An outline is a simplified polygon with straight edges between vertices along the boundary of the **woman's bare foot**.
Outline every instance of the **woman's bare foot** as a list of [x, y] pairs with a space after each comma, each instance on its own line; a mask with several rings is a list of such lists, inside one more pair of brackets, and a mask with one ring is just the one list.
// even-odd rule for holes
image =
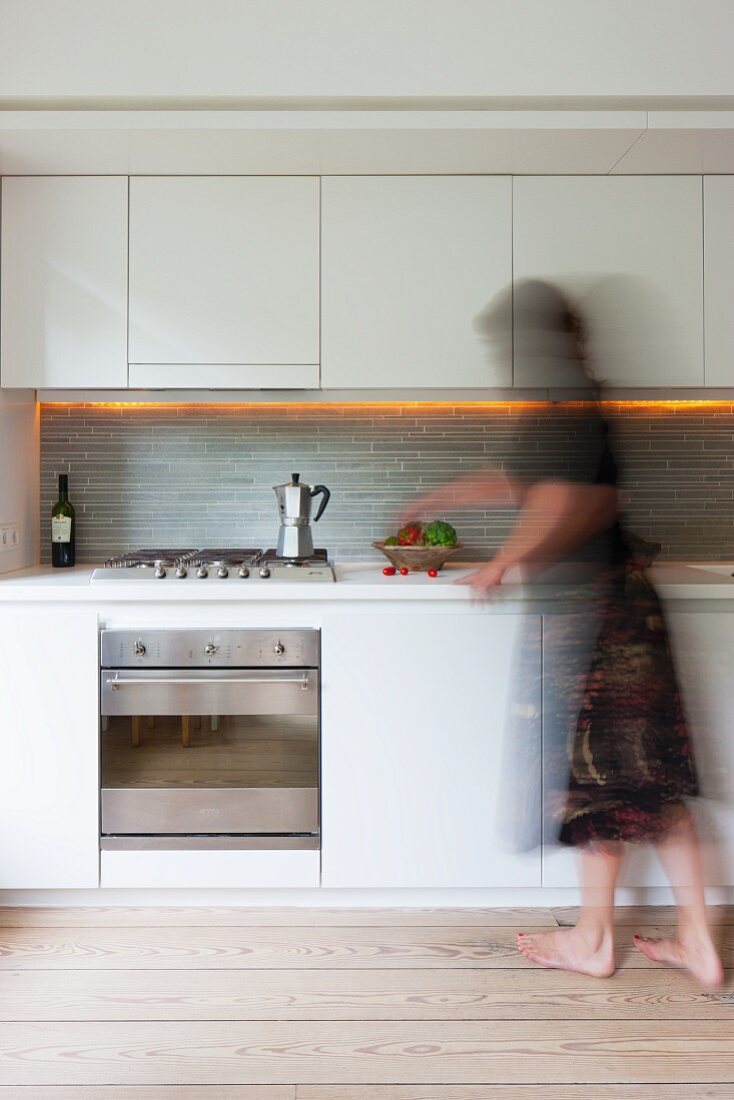
[[519, 933], [517, 939], [518, 950], [528, 959], [544, 967], [572, 971], [596, 977], [609, 977], [615, 971], [613, 937], [611, 932], [588, 931], [578, 927], [561, 929], [548, 933]]
[[722, 986], [724, 976], [722, 964], [708, 930], [699, 933], [682, 935], [675, 939], [641, 937], [635, 933], [633, 938], [635, 947], [652, 960], [687, 970], [697, 983], [705, 989], [714, 989]]

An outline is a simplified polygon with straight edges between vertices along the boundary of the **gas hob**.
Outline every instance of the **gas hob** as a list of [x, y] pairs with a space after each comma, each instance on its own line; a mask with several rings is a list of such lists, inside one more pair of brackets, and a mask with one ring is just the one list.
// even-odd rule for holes
[[93, 583], [103, 582], [158, 581], [173, 580], [203, 582], [295, 582], [306, 583], [335, 581], [335, 575], [326, 551], [318, 548], [310, 558], [281, 558], [272, 550], [264, 551], [258, 548], [225, 548], [179, 549], [162, 548], [133, 551], [108, 559], [103, 568], [94, 569], [91, 579]]

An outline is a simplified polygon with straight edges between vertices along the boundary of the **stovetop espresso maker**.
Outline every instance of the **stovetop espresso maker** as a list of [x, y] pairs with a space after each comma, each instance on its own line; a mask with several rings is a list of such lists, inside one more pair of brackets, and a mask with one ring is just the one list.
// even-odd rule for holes
[[312, 533], [310, 525], [312, 500], [319, 495], [323, 498], [313, 519], [314, 522], [318, 521], [330, 500], [330, 490], [324, 485], [313, 486], [301, 482], [299, 473], [292, 473], [292, 482], [274, 487], [278, 503], [281, 524], [277, 542], [276, 553], [278, 557], [289, 558], [310, 558], [314, 552]]

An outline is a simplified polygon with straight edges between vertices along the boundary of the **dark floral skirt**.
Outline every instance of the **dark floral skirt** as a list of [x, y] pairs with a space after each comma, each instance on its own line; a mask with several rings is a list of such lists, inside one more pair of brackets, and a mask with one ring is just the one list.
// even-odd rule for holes
[[599, 623], [583, 688], [579, 718], [567, 742], [568, 783], [565, 798], [558, 801], [557, 816], [561, 844], [592, 845], [612, 841], [660, 840], [685, 808], [684, 799], [698, 794], [696, 769], [662, 606], [643, 566], [633, 559], [604, 573], [594, 587]]
[[[569, 603], [544, 619], [542, 643], [543, 663], [538, 660], [541, 644], [538, 627], [529, 625], [519, 647], [504, 764], [505, 783], [500, 825], [512, 846], [523, 851], [554, 839], [566, 845], [602, 847], [616, 841], [635, 842], [660, 840], [685, 810], [685, 799], [699, 794], [696, 770], [663, 609], [642, 564], [632, 559], [602, 571], [595, 581], [569, 594]], [[543, 718], [542, 753], [539, 758], [537, 726], [541, 696]]]

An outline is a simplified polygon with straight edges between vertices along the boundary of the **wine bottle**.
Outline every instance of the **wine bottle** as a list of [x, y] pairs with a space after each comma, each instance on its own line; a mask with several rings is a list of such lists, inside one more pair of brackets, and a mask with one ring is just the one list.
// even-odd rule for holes
[[75, 565], [75, 511], [68, 498], [68, 475], [63, 474], [59, 476], [59, 497], [52, 509], [51, 517], [52, 539], [52, 566], [57, 567], [67, 567]]

